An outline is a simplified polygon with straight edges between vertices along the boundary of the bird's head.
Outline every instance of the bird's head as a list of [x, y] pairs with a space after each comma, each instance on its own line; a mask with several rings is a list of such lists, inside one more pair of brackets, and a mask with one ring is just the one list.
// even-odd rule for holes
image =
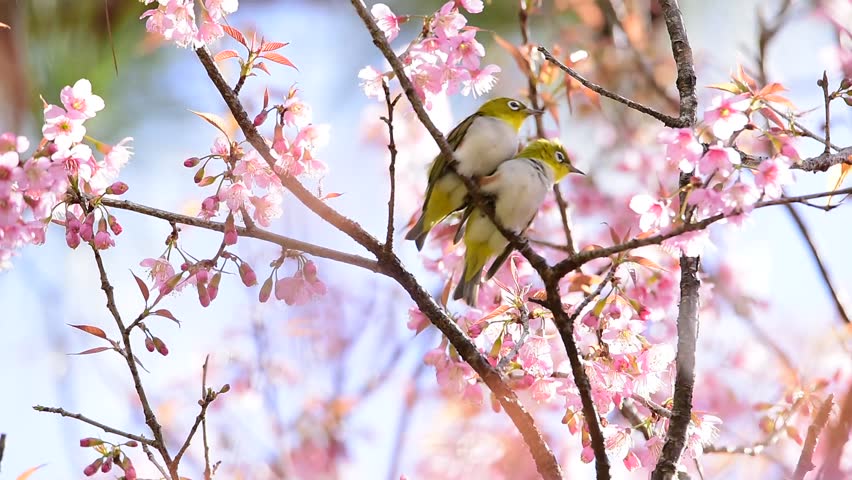
[[584, 173], [575, 167], [572, 163], [563, 145], [558, 140], [538, 139], [529, 143], [517, 156], [519, 158], [531, 158], [541, 160], [553, 170], [555, 174], [555, 181], [559, 181], [570, 173], [578, 173], [584, 175]]
[[513, 126], [518, 131], [525, 119], [531, 115], [537, 115], [542, 113], [542, 111], [533, 109], [518, 100], [506, 97], [501, 97], [489, 101], [483, 104], [478, 111], [481, 115], [497, 118], [502, 120]]

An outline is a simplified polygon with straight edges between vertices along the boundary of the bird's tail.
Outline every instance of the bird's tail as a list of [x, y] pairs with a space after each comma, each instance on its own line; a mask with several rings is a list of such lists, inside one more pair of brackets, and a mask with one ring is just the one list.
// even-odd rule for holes
[[486, 245], [468, 245], [465, 257], [465, 267], [459, 282], [454, 291], [453, 298], [457, 300], [463, 298], [466, 303], [472, 307], [476, 307], [477, 302], [482, 271], [488, 257]]
[[418, 251], [422, 249], [431, 227], [426, 229], [425, 214], [421, 214], [421, 215], [417, 222], [408, 232], [404, 238], [408, 240], [414, 240]]

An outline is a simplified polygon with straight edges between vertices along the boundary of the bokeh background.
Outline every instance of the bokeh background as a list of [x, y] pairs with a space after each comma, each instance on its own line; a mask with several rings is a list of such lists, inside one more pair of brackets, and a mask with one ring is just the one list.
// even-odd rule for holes
[[[467, 407], [444, 401], [436, 391], [433, 369], [421, 366], [423, 354], [438, 343], [431, 329], [415, 337], [405, 326], [410, 303], [402, 292], [384, 279], [355, 268], [318, 260], [321, 275], [332, 292], [311, 306], [297, 309], [280, 304], [258, 305], [256, 289], [244, 289], [236, 279], [226, 279], [215, 302], [203, 310], [191, 292], [169, 299], [168, 306], [183, 323], [157, 325], [172, 352], [166, 357], [146, 355], [144, 380], [169, 433], [182, 434], [194, 419], [204, 357], [210, 354], [209, 384], [233, 386], [209, 413], [214, 460], [222, 460], [223, 478], [284, 478], [280, 465], [307, 478], [395, 478], [432, 461], [447, 479], [512, 464], [510, 471], [533, 473], [525, 447], [512, 437], [508, 418], [488, 412], [473, 415]], [[13, 27], [0, 33], [0, 129], [38, 138], [42, 96], [54, 102], [61, 87], [88, 77], [108, 107], [88, 124], [90, 134], [110, 143], [132, 135], [135, 155], [120, 177], [131, 186], [127, 199], [168, 210], [193, 214], [206, 194], [191, 183], [192, 172], [182, 166], [183, 159], [208, 151], [216, 132], [187, 109], [223, 114], [223, 106], [192, 52], [157, 43], [145, 35], [139, 3], [122, 1], [0, 0], [0, 21]], [[11, 270], [0, 274], [0, 431], [8, 435], [0, 478], [12, 478], [32, 465], [48, 464], [31, 478], [79, 478], [92, 456], [77, 441], [99, 432], [79, 422], [33, 411], [32, 405], [61, 406], [135, 433], [145, 429], [123, 362], [111, 355], [68, 356], [96, 345], [92, 337], [73, 330], [65, 324], [111, 325], [90, 252], [66, 248], [59, 228], [51, 228], [45, 246], [22, 249]], [[366, 65], [383, 63], [347, 1], [243, 1], [230, 23], [242, 29], [253, 28], [270, 39], [291, 43], [282, 51], [300, 70], [272, 67], [274, 76], [251, 79], [243, 94], [252, 112], [265, 85], [280, 96], [294, 81], [314, 110], [314, 122], [331, 124], [332, 141], [322, 154], [331, 171], [322, 181], [322, 191], [344, 193], [333, 205], [377, 235], [384, 231], [387, 186], [386, 153], [373, 136], [378, 106], [359, 91], [357, 72]], [[756, 339], [765, 331], [791, 359], [802, 375], [814, 377], [849, 368], [848, 349], [839, 338], [840, 322], [823, 282], [799, 234], [783, 209], [758, 211], [745, 226], [714, 231], [718, 251], [707, 254], [708, 266], [732, 265], [769, 307], [745, 322], [734, 310], [702, 322], [699, 364], [721, 367], [739, 395], [758, 399], [777, 395], [776, 360]], [[738, 63], [752, 62], [759, 14], [770, 16], [782, 2], [749, 0], [693, 1], [681, 1], [699, 72], [699, 87], [725, 80]], [[814, 83], [824, 70], [837, 73], [836, 38], [809, 2], [793, 2], [798, 9], [769, 49], [767, 67], [773, 81], [783, 82], [797, 107], [816, 110], [802, 121], [814, 130], [821, 129], [821, 93]], [[139, 260], [161, 254], [169, 224], [121, 211], [125, 232], [105, 255], [121, 310], [131, 317], [142, 307], [129, 270], [140, 273]], [[828, 213], [799, 209], [842, 292], [852, 285], [852, 211], [846, 205]], [[532, 40], [572, 51], [599, 39], [570, 32], [599, 1], [545, 0], [546, 15], [532, 17]], [[585, 171], [618, 160], [601, 154], [599, 146], [622, 132], [583, 119], [583, 107], [570, 112], [564, 105], [558, 132]], [[350, 252], [366, 253], [288, 198], [283, 218], [272, 227], [285, 235]], [[495, 0], [469, 22], [518, 43], [516, 2]], [[770, 460], [707, 457], [719, 478], [782, 478]], [[548, 429], [570, 478], [588, 478], [592, 467], [580, 464], [578, 440], [560, 429], [558, 412], [538, 412], [552, 421]], [[524, 84], [511, 58], [483, 31], [488, 61], [504, 67], [494, 94], [516, 95]], [[415, 209], [423, 166], [409, 165], [403, 170], [397, 221], [400, 230]], [[262, 244], [241, 240], [239, 250], [265, 279], [265, 266], [278, 252]], [[200, 257], [216, 250], [220, 236], [184, 228], [182, 242]], [[477, 100], [455, 96], [436, 120], [445, 129], [476, 107]], [[852, 143], [850, 110], [841, 104], [834, 108], [832, 140], [841, 146]], [[799, 173], [792, 193], [822, 191], [834, 185], [831, 175]], [[424, 270], [412, 244], [399, 243], [405, 261], [437, 295], [443, 285]], [[429, 13], [441, 6], [438, 0], [386, 2], [397, 12]], [[587, 75], [619, 91], [632, 91], [631, 78], [603, 76], [592, 70]], [[756, 420], [751, 430], [722, 425], [722, 438], [729, 443], [749, 442]], [[786, 439], [767, 454], [781, 459], [798, 449]], [[200, 478], [201, 466], [195, 448], [185, 476]], [[330, 462], [328, 441], [340, 442], [341, 455]], [[820, 153], [821, 145], [802, 143], [803, 157]], [[665, 37], [647, 39], [665, 53]], [[426, 145], [417, 156], [428, 160], [435, 147]], [[621, 111], [603, 100], [604, 113]], [[710, 92], [702, 87], [700, 99], [705, 106]], [[152, 470], [138, 466], [143, 476], [155, 477]], [[695, 401], [702, 407], [701, 383]]]

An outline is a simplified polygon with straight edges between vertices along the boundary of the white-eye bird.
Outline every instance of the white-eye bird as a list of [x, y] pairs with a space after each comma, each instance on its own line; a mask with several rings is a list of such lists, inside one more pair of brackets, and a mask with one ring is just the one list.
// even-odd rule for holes
[[[468, 177], [478, 177], [491, 174], [503, 162], [513, 157], [518, 149], [519, 138], [518, 133], [525, 119], [531, 115], [542, 112], [530, 108], [520, 101], [510, 98], [502, 97], [485, 102], [475, 113], [467, 117], [448, 133], [447, 140], [454, 152], [455, 169], [458, 174]], [[429, 171], [428, 183], [420, 218], [407, 234], [406, 239], [415, 241], [418, 250], [422, 249], [425, 239], [432, 228], [449, 215], [465, 206], [467, 191], [462, 180], [449, 169], [452, 159], [441, 153], [434, 160]]]
[[[495, 219], [507, 230], [520, 234], [529, 226], [553, 185], [570, 173], [584, 174], [573, 166], [564, 148], [558, 141], [539, 139], [531, 142], [513, 158], [500, 164], [494, 173], [481, 179], [479, 183], [482, 193], [493, 196]], [[499, 254], [487, 272], [486, 279], [490, 279], [509, 256], [513, 248], [487, 215], [482, 210], [471, 205], [465, 213], [469, 215], [463, 238], [466, 248], [463, 274], [454, 292], [453, 299], [464, 299], [471, 307], [476, 305], [482, 271], [489, 260]]]

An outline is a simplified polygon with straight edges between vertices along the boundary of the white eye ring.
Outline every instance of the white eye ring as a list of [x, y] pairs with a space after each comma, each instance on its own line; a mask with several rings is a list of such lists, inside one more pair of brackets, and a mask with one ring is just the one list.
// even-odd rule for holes
[[563, 163], [565, 163], [566, 159], [565, 154], [559, 151], [558, 150], [555, 154], [555, 156], [558, 162]]
[[510, 109], [514, 111], [519, 111], [522, 107], [520, 103], [514, 100], [510, 100], [507, 104]]

